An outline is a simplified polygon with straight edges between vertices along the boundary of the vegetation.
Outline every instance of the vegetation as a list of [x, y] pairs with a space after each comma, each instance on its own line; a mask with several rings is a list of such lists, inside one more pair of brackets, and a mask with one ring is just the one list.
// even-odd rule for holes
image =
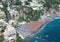
[[[30, 7], [25, 7], [23, 6], [22, 10], [23, 10], [22, 12], [28, 17], [25, 17], [30, 19], [30, 21], [37, 21], [40, 17], [40, 16], [44, 14], [44, 10], [46, 10], [46, 12], [49, 12], [51, 8], [56, 8], [54, 9], [58, 10], [58, 3], [60, 3], [56, 0], [50, 0], [40, 1], [38, 0], [39, 5], [40, 4], [43, 4], [44, 9], [42, 10], [34, 10]], [[24, 11], [24, 8], [25, 8], [26, 11]], [[27, 0], [30, 1], [32, 0]], [[21, 10], [21, 9], [20, 8], [20, 10]], [[24, 17], [23, 16], [23, 18], [24, 18]], [[20, 19], [21, 19], [21, 18], [20, 17]]]
[[4, 38], [2, 37], [0, 37], [0, 42], [3, 42]]
[[24, 19], [25, 18], [21, 17], [17, 20], [20, 22], [24, 21]]
[[[0, 9], [3, 10], [5, 13], [6, 17], [6, 21], [9, 21], [11, 18], [9, 11], [7, 9], [8, 6], [8, 2], [10, 2], [10, 6], [15, 5], [19, 5], [19, 7], [16, 7], [16, 10], [20, 13], [18, 14], [22, 13], [20, 12], [21, 10], [23, 14], [24, 13], [26, 15], [26, 19], [24, 19], [24, 16], [21, 17], [17, 20], [20, 22], [24, 21], [28, 22], [33, 21], [37, 21], [40, 17], [40, 16], [44, 14], [44, 10], [46, 10], [47, 13], [51, 8], [52, 8], [56, 9], [57, 11], [59, 7], [57, 6], [60, 4], [60, 0], [51, 0], [39, 1], [38, 0], [39, 5], [40, 3], [43, 4], [44, 9], [42, 10], [34, 10], [30, 7], [28, 7], [22, 6], [22, 2], [18, 0], [15, 2], [13, 0], [9, 0], [5, 2], [4, 2], [0, 0], [2, 2], [3, 8]], [[26, 40], [22, 40], [19, 36], [17, 41], [20, 42], [24, 42]], [[29, 5], [29, 3], [27, 3], [32, 1], [33, 0], [28, 0], [28, 2], [27, 2], [24, 4]], [[2, 40], [1, 38], [0, 40]], [[16, 27], [17, 27], [17, 26], [16, 25]]]
[[32, 0], [28, 0], [28, 2], [32, 2]]
[[59, 4], [57, 3], [59, 3], [58, 0], [45, 0], [43, 7], [44, 5], [44, 9], [45, 7], [47, 11], [52, 8], [55, 8], [57, 11], [58, 7]]
[[[8, 4], [7, 3], [10, 2], [10, 5], [19, 5], [19, 7], [17, 7], [17, 9], [16, 9], [20, 14], [21, 6], [22, 6], [22, 2], [20, 0], [16, 1], [15, 4], [13, 0], [9, 0], [8, 2], [6, 1], [6, 2], [2, 2], [3, 5], [3, 9], [2, 10], [5, 12], [6, 15], [6, 17], [8, 21], [9, 19], [11, 19], [9, 11], [7, 10]], [[57, 11], [59, 7], [58, 7], [58, 4], [60, 4], [59, 2], [59, 0], [45, 0], [45, 1], [40, 1], [38, 0], [38, 3], [40, 3], [43, 4], [44, 9], [48, 12], [51, 8], [55, 8]], [[22, 12], [26, 14], [27, 18], [29, 18], [30, 20], [32, 19], [32, 20], [38, 20], [40, 18], [40, 16], [42, 13], [40, 12], [41, 10], [39, 10], [39, 12], [36, 11], [34, 12], [34, 10], [33, 11], [31, 7], [26, 10], [26, 11]], [[28, 0], [27, 2], [25, 2], [28, 5], [29, 3], [28, 2], [31, 2], [32, 0]], [[27, 12], [27, 11], [29, 11]], [[33, 13], [35, 13], [33, 14]], [[39, 16], [37, 17], [37, 16]], [[24, 7], [24, 6], [23, 6]], [[44, 14], [44, 13], [43, 13]], [[22, 20], [23, 20], [23, 19]]]
[[25, 18], [21, 17], [17, 20], [20, 22], [27, 21], [25, 22], [30, 22], [30, 20], [28, 18], [24, 19]]
[[9, 11], [7, 9], [7, 5], [8, 7], [7, 2], [5, 2], [1, 1], [3, 6], [3, 8], [0, 8], [3, 12], [4, 10], [7, 20], [10, 20], [11, 18]]
[[22, 5], [22, 2], [18, 0], [17, 0], [15, 4], [16, 5]]

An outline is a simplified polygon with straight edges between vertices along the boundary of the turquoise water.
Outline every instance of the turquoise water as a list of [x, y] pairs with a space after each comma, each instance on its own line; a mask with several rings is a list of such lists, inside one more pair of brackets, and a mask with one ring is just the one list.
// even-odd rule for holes
[[40, 31], [30, 38], [27, 42], [60, 42], [60, 19], [54, 19], [56, 20], [49, 22], [51, 23], [46, 24], [46, 25], [43, 30]]

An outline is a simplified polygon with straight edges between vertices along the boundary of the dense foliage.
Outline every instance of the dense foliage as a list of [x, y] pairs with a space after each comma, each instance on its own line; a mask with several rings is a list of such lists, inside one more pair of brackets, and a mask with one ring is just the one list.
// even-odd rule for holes
[[[5, 2], [2, 2], [3, 4], [2, 3], [3, 7], [3, 11], [5, 12], [7, 20], [11, 19], [9, 11], [7, 10], [8, 4], [8, 2], [10, 2], [10, 6], [17, 5], [19, 5], [19, 7], [16, 7], [16, 9], [19, 13], [20, 15], [20, 11], [22, 7], [22, 11], [25, 7], [21, 5], [24, 4], [19, 0], [15, 2], [13, 1], [15, 0], [9, 0]], [[58, 0], [40, 0], [42, 1], [38, 0], [37, 0], [39, 5], [40, 3], [43, 4], [44, 9], [42, 10], [46, 10], [48, 12], [51, 8], [55, 8], [57, 11], [59, 7], [58, 6], [60, 3], [60, 1]], [[23, 12], [27, 17], [25, 18], [29, 18], [31, 20], [38, 20], [42, 14], [45, 14], [43, 13], [44, 11], [43, 12], [40, 10], [36, 10], [36, 11], [31, 8], [32, 7], [27, 7], [27, 10], [23, 11]], [[32, 2], [32, 0], [29, 0], [25, 2], [26, 5], [30, 5], [29, 4], [28, 2]], [[27, 13], [27, 11], [28, 11], [28, 12]]]

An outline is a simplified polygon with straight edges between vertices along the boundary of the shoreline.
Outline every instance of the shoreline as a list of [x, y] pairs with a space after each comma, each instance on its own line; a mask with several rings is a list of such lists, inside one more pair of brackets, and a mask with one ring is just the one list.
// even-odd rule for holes
[[[26, 41], [30, 39], [32, 37], [39, 32], [43, 30], [46, 25], [47, 24], [50, 22], [52, 22], [50, 21], [46, 22], [48, 23], [44, 22], [46, 23], [40, 28], [39, 29], [39, 30], [32, 34], [26, 38]], [[56, 19], [60, 19], [60, 17], [55, 17], [52, 21], [54, 20]], [[25, 39], [20, 33], [19, 37], [20, 35], [21, 39]]]
[[34, 35], [43, 30], [46, 25], [45, 23], [36, 33], [34, 33], [25, 40], [28, 42], [28, 40], [32, 38]]
[[[45, 23], [37, 32], [33, 34], [25, 40], [28, 41], [30, 39], [36, 34], [43, 30], [46, 25], [47, 24], [51, 21], [48, 21], [48, 23]], [[55, 17], [52, 21], [56, 19], [60, 19], [60, 17]]]

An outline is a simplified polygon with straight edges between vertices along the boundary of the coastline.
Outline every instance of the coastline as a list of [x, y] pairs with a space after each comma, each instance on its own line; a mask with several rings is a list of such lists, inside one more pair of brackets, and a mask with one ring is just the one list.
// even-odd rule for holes
[[60, 19], [60, 17], [56, 17], [55, 19]]
[[[39, 42], [41, 41], [42, 42], [42, 39], [45, 39], [43, 38], [40, 40], [40, 38], [39, 38], [41, 36], [41, 37], [48, 37], [48, 39], [45, 38], [46, 41], [44, 41], [45, 42], [49, 41], [49, 39], [52, 41], [51, 39], [53, 39], [54, 40], [55, 36], [57, 36], [57, 39], [58, 39], [59, 35], [57, 35], [59, 33], [59, 31], [56, 31], [56, 30], [60, 30], [60, 26], [59, 25], [60, 25], [60, 18], [55, 19], [54, 21], [51, 21], [51, 23], [47, 24], [47, 26], [42, 31], [35, 35], [26, 42], [35, 42], [36, 39]], [[52, 27], [56, 27], [56, 29]], [[51, 27], [49, 27], [51, 25]], [[58, 26], [58, 28], [56, 26]], [[57, 33], [55, 33], [55, 32], [57, 32]], [[54, 23], [56, 23], [54, 24]], [[53, 31], [51, 32], [51, 31]], [[48, 32], [46, 33], [46, 32]], [[39, 34], [39, 33], [41, 33]], [[36, 37], [34, 38], [34, 37]], [[48, 29], [47, 28], [48, 28]], [[55, 30], [54, 30], [55, 29]], [[55, 32], [54, 32], [55, 31]], [[51, 33], [52, 33], [52, 34]], [[54, 34], [53, 33], [54, 33]], [[51, 34], [51, 35], [50, 34]], [[56, 34], [56, 35], [55, 34]], [[49, 36], [49, 37], [48, 36]], [[50, 38], [51, 37], [51, 38]]]
[[39, 32], [43, 30], [46, 25], [45, 23], [38, 31], [34, 33], [30, 36], [26, 38], [26, 42], [28, 42], [29, 38], [30, 40], [31, 38], [32, 37]]
[[[52, 22], [50, 21], [48, 21], [48, 22], [43, 25], [38, 31], [34, 33], [29, 37], [25, 40], [28, 42], [29, 38], [30, 40], [31, 38], [32, 37], [36, 34], [43, 30], [47, 23], [48, 24], [50, 22]], [[55, 17], [52, 21], [54, 20], [56, 19], [60, 19], [60, 17]]]
[[[26, 38], [24, 38], [21, 34], [19, 35], [22, 39], [26, 39], [26, 41], [27, 41], [36, 34], [43, 30], [46, 25], [47, 24], [52, 21], [56, 19], [60, 19], [60, 17], [55, 17], [55, 18], [49, 21], [50, 20], [45, 20], [44, 19], [45, 23], [40, 29], [39, 27], [39, 30], [32, 34]], [[46, 23], [46, 21], [47, 21], [47, 22]]]

